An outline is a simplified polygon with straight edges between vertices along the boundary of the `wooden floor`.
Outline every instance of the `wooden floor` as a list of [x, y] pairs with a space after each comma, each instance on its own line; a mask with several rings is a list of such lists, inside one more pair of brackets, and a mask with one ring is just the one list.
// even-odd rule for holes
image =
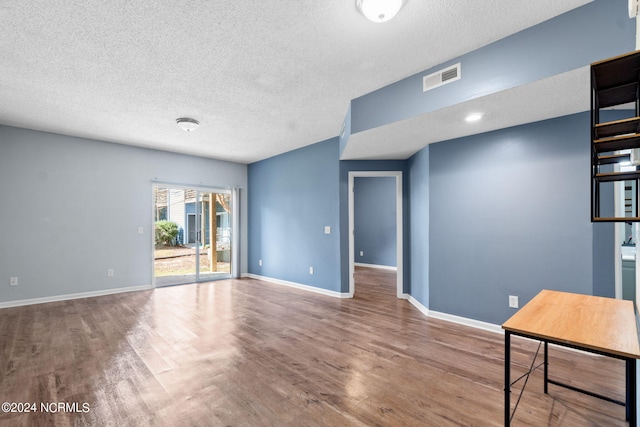
[[[37, 413], [0, 413], [0, 426], [490, 426], [503, 426], [503, 336], [426, 317], [407, 301], [395, 298], [395, 273], [361, 267], [357, 270], [356, 298], [343, 300], [250, 279], [229, 280], [0, 310], [0, 402], [36, 403]], [[623, 407], [550, 385], [550, 395], [542, 394], [542, 373], [536, 373], [530, 380], [512, 425], [545, 426], [625, 426]], [[621, 361], [553, 348], [550, 359], [552, 377], [623, 400], [624, 366]], [[534, 342], [513, 338], [514, 376], [530, 365]], [[66, 402], [69, 406], [59, 411], [40, 412], [42, 403]]]

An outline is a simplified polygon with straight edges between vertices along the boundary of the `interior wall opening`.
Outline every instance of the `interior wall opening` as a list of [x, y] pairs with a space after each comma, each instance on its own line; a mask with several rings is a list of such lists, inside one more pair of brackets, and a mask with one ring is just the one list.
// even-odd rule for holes
[[[403, 286], [402, 217], [402, 171], [350, 171], [349, 176], [349, 294], [352, 298], [357, 291], [356, 282], [375, 284], [391, 283], [394, 288], [392, 293], [398, 298], [404, 298]], [[384, 291], [379, 286], [378, 291]]]

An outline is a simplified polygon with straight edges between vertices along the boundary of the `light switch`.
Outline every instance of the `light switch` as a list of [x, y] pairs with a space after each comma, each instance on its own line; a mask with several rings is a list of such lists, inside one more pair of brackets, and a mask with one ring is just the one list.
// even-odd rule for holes
[[326, 234], [330, 234], [331, 232], [331, 227], [329, 226], [325, 226], [324, 229], [324, 233]]

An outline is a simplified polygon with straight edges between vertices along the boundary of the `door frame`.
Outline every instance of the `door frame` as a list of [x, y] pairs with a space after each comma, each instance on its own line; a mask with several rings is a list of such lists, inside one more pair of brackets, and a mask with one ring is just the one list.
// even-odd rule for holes
[[349, 225], [349, 297], [352, 298], [355, 292], [355, 246], [354, 237], [355, 221], [354, 188], [355, 178], [360, 177], [395, 177], [396, 229], [396, 262], [397, 266], [396, 273], [396, 291], [397, 298], [406, 299], [407, 297], [403, 290], [403, 184], [402, 186], [403, 175], [402, 171], [348, 171], [348, 203]]
[[[198, 226], [199, 222], [198, 219], [199, 215], [196, 213], [186, 213], [187, 220], [185, 224], [186, 241], [183, 243], [187, 244], [196, 243], [197, 241], [197, 233], [199, 228]], [[190, 220], [192, 216], [194, 220], [193, 223], [193, 232], [191, 229], [191, 225]], [[194, 242], [191, 242], [191, 235], [192, 231], [194, 234]], [[198, 203], [196, 200], [196, 210]]]

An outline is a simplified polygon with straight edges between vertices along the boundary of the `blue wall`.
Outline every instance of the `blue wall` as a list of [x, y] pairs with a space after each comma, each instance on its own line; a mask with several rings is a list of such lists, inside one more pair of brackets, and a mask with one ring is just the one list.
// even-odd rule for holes
[[499, 324], [515, 312], [508, 308], [508, 295], [518, 295], [522, 306], [543, 288], [588, 294], [592, 294], [592, 228], [589, 214], [590, 198], [589, 155], [589, 114], [583, 113], [430, 145], [430, 202], [430, 258], [429, 299], [433, 310]]
[[[515, 311], [508, 308], [508, 295], [518, 295], [522, 306], [543, 288], [598, 295], [613, 296], [613, 230], [605, 224], [591, 224], [589, 215], [590, 197], [589, 170], [589, 113], [568, 116], [430, 145], [405, 161], [338, 161], [338, 142], [334, 139], [249, 165], [250, 210], [249, 217], [249, 272], [346, 293], [348, 287], [348, 171], [402, 171], [404, 195], [404, 291], [432, 310], [497, 324], [504, 322]], [[322, 234], [324, 225], [331, 225], [333, 233], [329, 236]], [[308, 276], [308, 265], [316, 265], [316, 275]], [[257, 259], [264, 259], [264, 266], [258, 266]], [[327, 260], [326, 264], [317, 264], [316, 259]]]
[[397, 263], [396, 220], [396, 183], [394, 177], [355, 177], [354, 182], [354, 220], [355, 224], [354, 237], [355, 248], [354, 259], [356, 263], [361, 263], [395, 267]]
[[[250, 272], [348, 293], [348, 171], [403, 171], [404, 290], [429, 309], [499, 324], [515, 312], [508, 308], [508, 295], [518, 295], [522, 306], [543, 287], [599, 295], [613, 295], [613, 265], [609, 256], [614, 246], [611, 225], [591, 225], [589, 215], [589, 114], [579, 114], [434, 144], [418, 152], [407, 161], [339, 161], [339, 153], [348, 142], [348, 135], [582, 67], [591, 62], [634, 50], [635, 22], [627, 17], [625, 0], [597, 0], [553, 19], [351, 101], [345, 120], [345, 134], [331, 140], [249, 166], [250, 201]], [[463, 79], [424, 94], [421, 89], [422, 75], [461, 61]], [[340, 263], [339, 272], [322, 283], [309, 283], [308, 266], [323, 255]], [[338, 222], [325, 247], [313, 247], [319, 242], [316, 233], [332, 221]], [[315, 200], [313, 194], [335, 195], [334, 178], [338, 169], [338, 198], [327, 205]], [[280, 236], [271, 224], [296, 227], [294, 235]], [[294, 266], [281, 259], [267, 260], [273, 256], [292, 257]], [[269, 195], [276, 194], [282, 199], [276, 203]], [[261, 268], [256, 263], [261, 257], [265, 263]]]
[[[0, 305], [41, 298], [51, 298], [88, 292], [101, 293], [126, 288], [151, 286], [153, 267], [152, 181], [192, 183], [219, 188], [247, 187], [247, 166], [238, 164], [44, 132], [0, 126], [0, 194], [4, 200], [0, 203], [0, 215], [5, 225], [0, 242], [0, 272], [3, 277], [19, 276], [20, 285], [0, 289]], [[240, 263], [246, 263], [245, 213], [241, 211], [241, 246]], [[106, 269], [114, 269], [114, 277], [107, 277]], [[246, 205], [245, 197], [241, 196], [241, 207]], [[138, 227], [142, 227], [143, 234], [138, 234]]]
[[408, 160], [409, 182], [410, 228], [410, 280], [411, 296], [425, 307], [429, 307], [429, 256], [430, 250], [429, 239], [429, 226], [430, 222], [429, 215], [429, 145]]
[[[338, 138], [329, 140], [286, 153], [248, 166], [249, 196], [248, 232], [249, 236], [248, 265], [249, 273], [316, 287], [332, 291], [340, 292], [339, 201], [338, 185], [339, 167], [338, 155], [339, 147]], [[331, 234], [324, 234], [324, 226], [331, 226]], [[309, 274], [310, 266], [314, 267], [314, 275]], [[258, 265], [261, 258], [264, 265]]]

